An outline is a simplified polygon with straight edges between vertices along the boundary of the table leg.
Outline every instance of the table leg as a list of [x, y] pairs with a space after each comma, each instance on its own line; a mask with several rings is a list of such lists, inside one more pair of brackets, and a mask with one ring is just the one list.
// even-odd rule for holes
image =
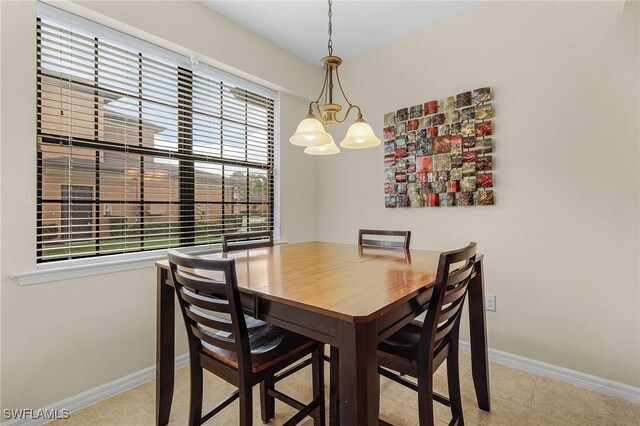
[[377, 369], [377, 333], [375, 323], [371, 322], [361, 323], [341, 323], [339, 333], [339, 392], [340, 404], [339, 409], [340, 425], [365, 426], [378, 424], [379, 402], [379, 381]]
[[484, 303], [485, 297], [482, 258], [475, 263], [475, 275], [470, 282], [468, 293], [469, 305], [470, 339], [473, 380], [478, 404], [481, 410], [490, 411], [490, 392], [486, 322]]
[[156, 425], [166, 425], [169, 420], [174, 387], [175, 354], [174, 356], [175, 324], [174, 302], [175, 297], [173, 287], [165, 284], [169, 271], [163, 268], [158, 268], [157, 279], [157, 324], [156, 347]]
[[339, 382], [339, 356], [338, 349], [331, 345], [330, 350], [330, 407], [329, 424], [332, 426], [339, 426], [339, 403], [340, 401], [338, 388]]

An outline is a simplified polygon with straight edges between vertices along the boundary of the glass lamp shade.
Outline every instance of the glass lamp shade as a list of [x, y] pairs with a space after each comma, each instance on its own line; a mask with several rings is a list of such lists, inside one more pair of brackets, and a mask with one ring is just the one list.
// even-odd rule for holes
[[304, 149], [304, 153], [312, 155], [331, 155], [339, 153], [340, 149], [336, 145], [330, 134], [331, 141], [329, 144], [318, 146], [310, 146]]
[[341, 147], [349, 149], [361, 149], [373, 147], [378, 145], [381, 143], [380, 139], [376, 137], [370, 125], [364, 121], [361, 117], [358, 117], [354, 123], [350, 126], [346, 135], [340, 144]]
[[290, 139], [290, 141], [293, 145], [309, 147], [327, 145], [334, 142], [326, 131], [322, 123], [312, 114], [308, 114], [299, 124], [294, 135]]

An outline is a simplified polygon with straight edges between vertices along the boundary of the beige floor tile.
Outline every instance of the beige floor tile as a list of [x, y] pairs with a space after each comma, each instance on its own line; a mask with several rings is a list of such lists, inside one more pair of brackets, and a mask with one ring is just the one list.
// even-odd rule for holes
[[471, 356], [469, 353], [463, 352], [459, 352], [459, 360], [461, 367], [462, 368], [466, 368], [470, 369], [471, 365]]
[[509, 401], [530, 407], [533, 400], [537, 377], [535, 374], [505, 366], [501, 364], [493, 363], [490, 367], [490, 385], [492, 394]]
[[[518, 404], [530, 407], [533, 399], [537, 376], [535, 374], [512, 368], [501, 364], [491, 363], [489, 369], [491, 394], [496, 396]], [[469, 369], [461, 372], [461, 383], [465, 386], [473, 387], [473, 381], [470, 367]]]
[[412, 426], [416, 425], [418, 421], [417, 406], [409, 404], [405, 404], [396, 401], [390, 398], [385, 395], [381, 395], [380, 402], [380, 418], [396, 426]]
[[[459, 366], [460, 374], [466, 373], [470, 373], [470, 366], [471, 364], [470, 357], [468, 354], [460, 352], [459, 355]], [[446, 361], [435, 371], [434, 375], [446, 378], [447, 374]]]
[[474, 393], [468, 393], [463, 391], [463, 409], [465, 424], [471, 426], [475, 425], [488, 426], [515, 426], [526, 425], [528, 420], [530, 409], [526, 407], [503, 399], [492, 395], [491, 402], [491, 412], [482, 411], [477, 405]]
[[576, 426], [576, 424], [550, 415], [533, 410], [531, 410], [529, 416], [527, 426]]
[[[390, 397], [392, 399], [405, 404], [411, 403], [412, 404], [417, 404], [417, 392], [409, 388], [395, 382], [385, 377], [380, 377], [380, 386], [381, 388], [380, 393]], [[448, 398], [448, 389], [446, 377], [434, 376], [434, 391]], [[417, 383], [417, 379], [407, 376], [403, 376], [403, 378], [413, 383]]]
[[[465, 423], [472, 425], [525, 425], [527, 420], [528, 408], [497, 397], [493, 394], [493, 381], [492, 384], [492, 411], [488, 413], [483, 411], [478, 408], [471, 375], [469, 354], [460, 353], [460, 362], [461, 389], [463, 400], [463, 411], [465, 415]], [[434, 391], [448, 397], [448, 390], [445, 364], [434, 374]], [[434, 403], [436, 424], [443, 425], [448, 424], [451, 419], [451, 413], [449, 408], [438, 403]], [[397, 391], [389, 385], [381, 385], [390, 397], [394, 397], [400, 400], [409, 398], [409, 394], [402, 391]], [[415, 400], [417, 405], [417, 397], [414, 396]]]
[[153, 424], [155, 416], [153, 399], [149, 401], [147, 389], [151, 388], [149, 383], [147, 383], [86, 408], [70, 415], [69, 419], [52, 422], [50, 424], [66, 426], [81, 425], [149, 425]]
[[[640, 425], [640, 406], [549, 379], [539, 378], [531, 403], [533, 409], [528, 409], [525, 391], [514, 389], [512, 399], [501, 397], [508, 392], [512, 381], [525, 387], [530, 387], [531, 377], [518, 371], [491, 363], [492, 410], [489, 414], [478, 408], [471, 379], [468, 354], [461, 354], [461, 375], [464, 417], [467, 425], [551, 426], [592, 425]], [[93, 405], [71, 415], [70, 419], [53, 422], [56, 426], [94, 425], [115, 426], [134, 426], [153, 425], [155, 420], [155, 380]], [[397, 426], [415, 426], [418, 422], [417, 395], [414, 391], [381, 377], [381, 391], [380, 410], [382, 418]], [[185, 425], [188, 416], [189, 378], [188, 367], [176, 371], [176, 383], [170, 421], [170, 425]], [[304, 369], [276, 385], [278, 389], [292, 394], [298, 399], [306, 402], [311, 398], [310, 369]], [[235, 388], [211, 374], [205, 373], [204, 409], [208, 410], [221, 399], [232, 392]], [[236, 401], [216, 416], [209, 424], [213, 425], [232, 426], [238, 423], [238, 402]], [[291, 407], [276, 401], [276, 416], [268, 425], [280, 426], [295, 413]], [[436, 424], [447, 425], [451, 416], [449, 408], [434, 402]], [[434, 390], [448, 396], [445, 367], [434, 375]], [[254, 424], [260, 425], [259, 391], [257, 386], [254, 390]], [[325, 365], [325, 394], [328, 399], [328, 363]], [[302, 423], [306, 426], [312, 425], [312, 419], [308, 419]], [[513, 401], [523, 401], [523, 405]], [[328, 400], [326, 414], [328, 419]]]
[[[518, 404], [530, 407], [532, 403], [537, 376], [535, 374], [516, 369], [497, 363], [490, 363], [489, 369], [491, 394], [496, 396]], [[471, 360], [469, 354], [461, 354], [460, 362], [461, 366], [460, 369], [461, 385], [473, 388], [473, 382], [471, 370]]]
[[[117, 426], [134, 426], [153, 425], [155, 421], [155, 380], [93, 405], [71, 415], [69, 419], [49, 423], [58, 426], [92, 425]], [[182, 368], [176, 372], [175, 387], [169, 425], [182, 425], [187, 424], [189, 400], [189, 373], [188, 368]], [[235, 387], [221, 380], [209, 373], [205, 373], [204, 384], [203, 411], [207, 411], [218, 402], [233, 392]], [[277, 384], [277, 389], [291, 393], [297, 399], [307, 403], [311, 396], [310, 371], [306, 368]], [[239, 403], [235, 401], [218, 414], [214, 418], [209, 424], [216, 425], [236, 425], [238, 421]], [[273, 426], [279, 426], [295, 414], [294, 409], [276, 400], [276, 415], [269, 424]], [[253, 423], [257, 425], [261, 424], [259, 399], [259, 387], [255, 386], [253, 394], [254, 418]], [[309, 419], [300, 424], [305, 425], [313, 424], [313, 420]]]
[[[380, 377], [380, 394], [386, 396], [395, 401], [407, 405], [417, 407], [417, 394], [416, 392], [385, 377]], [[407, 378], [411, 381], [413, 379]]]
[[[386, 397], [404, 406], [411, 406], [417, 413], [418, 405], [417, 392], [383, 377], [382, 376], [381, 381], [381, 392], [382, 396]], [[434, 401], [434, 416], [437, 423], [441, 423], [448, 424], [451, 419], [451, 413], [450, 408]], [[448, 398], [448, 390], [446, 378], [439, 375], [434, 375], [434, 391]], [[472, 389], [462, 390], [463, 398], [466, 392], [469, 396], [475, 399], [475, 394]], [[406, 379], [411, 381], [416, 382], [414, 378], [405, 376]]]
[[547, 378], [539, 376], [532, 405], [532, 409], [581, 425], [637, 425], [632, 403], [589, 390]]

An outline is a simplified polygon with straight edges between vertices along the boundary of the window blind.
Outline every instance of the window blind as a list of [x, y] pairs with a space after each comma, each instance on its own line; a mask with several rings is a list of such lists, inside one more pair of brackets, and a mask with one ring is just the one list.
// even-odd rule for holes
[[210, 67], [192, 65], [182, 56], [77, 17], [50, 13], [40, 9], [37, 21], [37, 254], [38, 262], [215, 243], [223, 233], [274, 229], [274, 131], [276, 94]]

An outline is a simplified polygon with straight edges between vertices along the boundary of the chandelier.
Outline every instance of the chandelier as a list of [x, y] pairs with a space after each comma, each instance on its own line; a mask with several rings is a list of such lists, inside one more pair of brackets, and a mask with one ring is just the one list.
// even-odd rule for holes
[[[340, 143], [341, 148], [354, 149], [370, 148], [380, 144], [380, 139], [376, 137], [370, 125], [364, 120], [359, 106], [351, 103], [346, 96], [339, 79], [338, 68], [342, 63], [342, 58], [333, 55], [332, 36], [332, 0], [328, 0], [329, 9], [328, 14], [328, 55], [321, 59], [321, 63], [324, 70], [324, 80], [321, 92], [316, 100], [310, 103], [307, 116], [299, 124], [295, 133], [290, 139], [291, 144], [306, 147], [304, 152], [313, 155], [330, 155], [339, 153], [340, 149], [336, 145], [332, 137], [326, 130], [326, 126], [345, 122], [353, 110], [357, 110], [357, 116], [354, 122], [349, 128], [345, 137]], [[348, 106], [342, 118], [337, 118], [343, 107], [335, 102], [333, 91], [335, 87], [335, 82]]]

